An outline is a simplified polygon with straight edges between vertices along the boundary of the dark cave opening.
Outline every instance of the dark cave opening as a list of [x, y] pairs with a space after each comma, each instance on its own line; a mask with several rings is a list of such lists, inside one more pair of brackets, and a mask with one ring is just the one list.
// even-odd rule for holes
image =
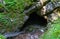
[[30, 25], [35, 25], [33, 24], [37, 25], [40, 25], [46, 27], [47, 23], [47, 19], [46, 19], [42, 16], [37, 15], [35, 11], [34, 13], [31, 14], [30, 13], [29, 18], [24, 24], [20, 31], [21, 31], [25, 30], [23, 29], [29, 26]]
[[[26, 27], [28, 27], [30, 25], [35, 25], [33, 24], [38, 25], [42, 25], [39, 27], [44, 26], [43, 28], [46, 27], [47, 23], [47, 21], [44, 17], [40, 16], [35, 13], [31, 13], [33, 14], [30, 14], [29, 19], [24, 23], [23, 27], [22, 27], [18, 30], [22, 31], [24, 31]], [[8, 37], [10, 38], [6, 38], [9, 39], [14, 39], [12, 37]], [[24, 32], [21, 33], [23, 34]], [[40, 33], [42, 33], [41, 31]], [[33, 34], [33, 33], [32, 32], [32, 34]]]

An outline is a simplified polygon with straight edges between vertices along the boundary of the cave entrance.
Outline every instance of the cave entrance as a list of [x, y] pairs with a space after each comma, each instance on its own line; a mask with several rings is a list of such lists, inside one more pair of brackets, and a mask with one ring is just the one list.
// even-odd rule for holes
[[31, 15], [30, 13], [29, 19], [25, 22], [29, 23], [26, 25], [37, 24], [42, 26], [46, 26], [47, 24], [47, 20], [42, 16], [37, 15], [36, 13], [32, 13]]
[[40, 25], [41, 28], [41, 26], [46, 27], [47, 25], [47, 20], [42, 16], [37, 15], [35, 11], [34, 13], [33, 13], [29, 15], [29, 19], [26, 21], [21, 29], [22, 30], [26, 30], [24, 28], [28, 27], [30, 25], [35, 25], [33, 26], [38, 25], [36, 26]]

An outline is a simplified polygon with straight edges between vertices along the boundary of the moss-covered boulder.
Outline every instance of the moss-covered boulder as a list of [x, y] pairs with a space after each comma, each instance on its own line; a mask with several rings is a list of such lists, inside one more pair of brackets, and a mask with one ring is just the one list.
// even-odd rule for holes
[[[18, 28], [23, 26], [23, 25], [25, 21], [24, 20], [25, 14], [23, 13], [24, 9], [27, 5], [25, 7], [25, 4], [28, 4], [28, 7], [30, 5], [32, 1], [30, 0], [4, 0], [3, 3], [4, 4], [1, 4], [0, 8], [2, 8], [5, 10], [1, 12], [0, 13], [0, 33], [4, 33], [11, 32], [19, 31]], [[1, 10], [2, 9], [0, 9], [0, 10]]]

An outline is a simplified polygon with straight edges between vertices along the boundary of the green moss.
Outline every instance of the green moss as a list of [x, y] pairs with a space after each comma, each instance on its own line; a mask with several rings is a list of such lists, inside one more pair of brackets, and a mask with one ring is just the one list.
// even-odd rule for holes
[[54, 2], [52, 3], [56, 2], [60, 2], [60, 0], [51, 0], [51, 2]]
[[[0, 33], [10, 32], [17, 31], [15, 30], [19, 27], [23, 27], [22, 26], [24, 23], [24, 18], [25, 14], [23, 13], [25, 6], [26, 2], [29, 6], [32, 2], [31, 0], [4, 0], [5, 4], [6, 5], [0, 4], [3, 6], [0, 6], [0, 7], [4, 8], [4, 12], [0, 13], [0, 27], [1, 25], [0, 29]], [[5, 32], [2, 32], [3, 31]]]
[[0, 39], [7, 39], [2, 35], [0, 34]]
[[60, 39], [60, 19], [59, 19], [55, 21], [51, 24], [51, 26], [50, 27], [44, 35], [43, 33], [43, 37], [42, 35], [41, 39], [49, 39], [47, 38], [52, 39]]

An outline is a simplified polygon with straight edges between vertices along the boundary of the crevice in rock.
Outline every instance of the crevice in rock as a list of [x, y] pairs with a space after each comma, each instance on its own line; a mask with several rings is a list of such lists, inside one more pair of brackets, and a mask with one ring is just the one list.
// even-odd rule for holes
[[[22, 26], [20, 31], [22, 31], [27, 27], [30, 25], [38, 25], [45, 27], [47, 26], [47, 20], [42, 16], [37, 15], [35, 11], [34, 13], [33, 13], [29, 15], [29, 19], [24, 23], [23, 28]], [[39, 26], [37, 26], [37, 27], [38, 27]]]

